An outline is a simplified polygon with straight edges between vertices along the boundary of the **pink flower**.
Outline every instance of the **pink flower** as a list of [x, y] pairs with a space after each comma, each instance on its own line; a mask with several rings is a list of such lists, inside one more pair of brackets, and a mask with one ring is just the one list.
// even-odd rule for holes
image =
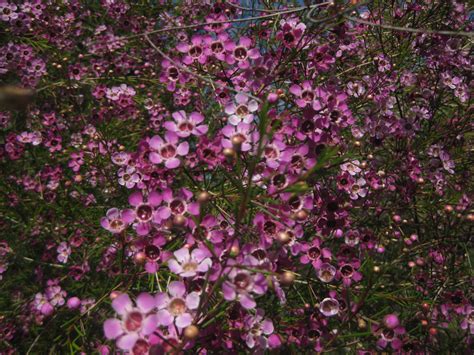
[[101, 219], [101, 226], [112, 233], [117, 234], [123, 231], [128, 225], [134, 221], [134, 214], [132, 210], [125, 210], [121, 211], [117, 208], [113, 208], [108, 210], [106, 216]]
[[127, 294], [121, 294], [112, 302], [112, 306], [121, 319], [111, 318], [106, 320], [103, 327], [105, 336], [109, 339], [116, 339], [116, 345], [123, 350], [132, 350], [137, 342], [153, 333], [158, 325], [157, 316], [151, 312], [155, 307], [155, 298], [147, 293], [142, 293], [137, 298], [135, 307]]
[[184, 156], [188, 154], [189, 150], [189, 144], [185, 142], [178, 144], [179, 139], [177, 134], [173, 132], [168, 131], [165, 135], [165, 141], [160, 136], [156, 136], [152, 137], [149, 143], [150, 146], [153, 150], [150, 155], [150, 162], [157, 164], [164, 163], [167, 169], [172, 169], [179, 167], [180, 163], [178, 156]]
[[245, 69], [249, 67], [249, 63], [248, 59], [256, 59], [260, 57], [260, 54], [257, 48], [250, 49], [252, 42], [250, 38], [246, 37], [241, 37], [237, 46], [233, 41], [227, 41], [225, 44], [225, 49], [232, 54], [226, 57], [226, 62], [229, 64], [233, 64], [237, 62], [238, 68]]
[[156, 211], [156, 207], [159, 206], [162, 201], [162, 197], [158, 192], [154, 191], [150, 192], [145, 201], [144, 195], [138, 191], [133, 193], [129, 197], [129, 201], [130, 205], [134, 207], [133, 211], [136, 223], [134, 226], [135, 229], [139, 235], [146, 235], [150, 232], [151, 228], [151, 223], [154, 218]]
[[244, 327], [247, 333], [243, 336], [248, 347], [252, 349], [256, 347], [262, 349], [266, 349], [268, 346], [268, 336], [272, 334], [274, 330], [273, 322], [268, 318], [264, 318], [264, 311], [258, 308], [255, 315], [247, 315], [244, 320]]
[[170, 325], [174, 323], [178, 328], [184, 328], [190, 325], [193, 320], [193, 311], [198, 308], [200, 301], [200, 295], [196, 292], [192, 292], [186, 295], [186, 289], [184, 283], [176, 281], [169, 283], [168, 292], [161, 292], [156, 295], [157, 318], [159, 324], [165, 326]]
[[57, 249], [58, 254], [57, 259], [59, 262], [63, 263], [67, 263], [68, 258], [71, 253], [71, 249], [68, 245], [67, 242], [61, 242]]
[[175, 48], [180, 52], [186, 54], [182, 61], [184, 64], [189, 65], [197, 61], [199, 63], [204, 65], [207, 61], [208, 55], [211, 53], [207, 46], [212, 40], [210, 36], [204, 36], [196, 35], [191, 38], [191, 44], [179, 43]]
[[191, 135], [200, 136], [207, 133], [208, 129], [208, 125], [199, 125], [204, 119], [203, 115], [197, 112], [191, 112], [188, 117], [185, 111], [181, 110], [182, 111], [174, 112], [172, 115], [176, 122], [170, 121], [166, 121], [163, 125], [167, 130], [176, 133], [177, 137], [184, 138], [188, 137]]
[[251, 99], [246, 95], [240, 93], [235, 96], [236, 103], [229, 103], [225, 108], [225, 112], [229, 115], [229, 122], [233, 125], [237, 125], [242, 122], [249, 123], [253, 121], [254, 117], [253, 113], [257, 111], [258, 107], [257, 101]]
[[236, 126], [226, 125], [221, 131], [226, 138], [222, 138], [221, 143], [224, 148], [233, 148], [232, 138], [238, 137], [242, 143], [240, 149], [243, 152], [249, 151], [252, 147], [254, 143], [258, 141], [258, 132], [252, 132], [253, 127], [249, 124], [241, 122]]
[[[227, 269], [228, 280], [223, 283], [222, 287], [224, 298], [229, 301], [237, 299], [245, 309], [255, 309], [256, 303], [252, 294], [263, 295], [267, 289], [267, 282], [265, 276], [260, 273], [254, 273], [246, 269], [235, 266], [237, 264], [235, 260], [229, 260], [228, 264], [230, 265]], [[258, 265], [258, 261], [254, 256], [247, 255], [242, 263], [243, 266], [254, 267]]]
[[197, 248], [190, 253], [188, 248], [181, 248], [173, 253], [175, 258], [168, 260], [168, 266], [171, 272], [175, 273], [184, 278], [189, 277], [193, 277], [199, 273], [203, 273], [207, 272], [212, 265], [212, 260], [208, 257], [210, 253], [203, 249]]

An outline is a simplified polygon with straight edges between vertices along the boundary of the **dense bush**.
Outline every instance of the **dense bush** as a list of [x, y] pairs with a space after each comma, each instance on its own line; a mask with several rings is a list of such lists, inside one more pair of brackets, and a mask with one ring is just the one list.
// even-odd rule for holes
[[128, 353], [138, 354], [187, 353], [343, 353], [374, 354], [381, 351], [408, 354], [468, 353], [474, 331], [472, 300], [472, 168], [472, 23], [467, 3], [452, 0], [370, 1], [158, 1], [0, 0], [0, 162], [1, 166], [0, 247], [0, 352], [5, 354]]

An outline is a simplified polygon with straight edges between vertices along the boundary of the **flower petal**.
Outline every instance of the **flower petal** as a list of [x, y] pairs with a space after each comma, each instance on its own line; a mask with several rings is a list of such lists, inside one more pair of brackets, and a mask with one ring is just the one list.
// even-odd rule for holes
[[127, 311], [131, 309], [133, 305], [131, 300], [129, 296], [128, 295], [124, 293], [115, 298], [112, 303], [112, 306], [117, 313], [121, 315], [123, 315], [128, 312]]
[[109, 339], [114, 339], [123, 334], [121, 323], [118, 319], [107, 319], [104, 323], [103, 327], [105, 336]]
[[192, 317], [189, 313], [185, 313], [181, 315], [177, 317], [176, 318], [176, 326], [180, 328], [184, 328], [188, 326], [192, 323]]

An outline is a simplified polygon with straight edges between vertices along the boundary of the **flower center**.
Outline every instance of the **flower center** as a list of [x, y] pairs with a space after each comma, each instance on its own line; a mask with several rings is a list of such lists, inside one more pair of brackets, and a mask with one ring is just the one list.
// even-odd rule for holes
[[339, 304], [337, 300], [333, 299], [326, 299], [321, 302], [320, 307], [322, 311], [325, 315], [329, 315], [329, 316], [337, 314], [339, 310]]
[[199, 265], [195, 262], [190, 262], [183, 264], [183, 270], [186, 272], [192, 271], [196, 271], [198, 266]]
[[308, 257], [313, 260], [315, 260], [319, 258], [321, 254], [320, 249], [317, 247], [311, 247], [308, 251]]
[[284, 41], [287, 43], [292, 43], [295, 39], [294, 35], [291, 33], [286, 33], [284, 36]]
[[136, 214], [138, 219], [144, 222], [150, 220], [152, 216], [153, 212], [153, 210], [151, 206], [149, 205], [143, 204], [137, 207]]
[[118, 219], [115, 219], [110, 222], [110, 227], [115, 230], [121, 230], [124, 224], [122, 220]]
[[175, 67], [169, 67], [168, 70], [168, 75], [169, 79], [174, 81], [178, 80], [179, 76], [179, 72], [177, 68]]
[[185, 212], [186, 207], [184, 203], [181, 199], [173, 199], [169, 205], [170, 208], [174, 214], [181, 214]]
[[194, 58], [198, 58], [202, 53], [203, 51], [201, 47], [199, 46], [194, 46], [190, 48], [189, 52], [190, 56]]
[[169, 311], [175, 316], [177, 316], [183, 314], [186, 310], [186, 305], [184, 300], [180, 298], [176, 298], [172, 300], [169, 305]]
[[188, 132], [193, 130], [194, 126], [193, 124], [188, 121], [187, 121], [180, 123], [178, 127], [179, 130], [184, 132]]
[[240, 115], [238, 116], [243, 117], [249, 114], [249, 111], [247, 106], [245, 105], [239, 105], [236, 110], [237, 115]]
[[286, 177], [282, 174], [277, 174], [273, 179], [273, 183], [276, 187], [280, 188], [284, 186], [286, 183]]
[[241, 46], [234, 48], [234, 56], [237, 60], [242, 61], [246, 59], [247, 59], [248, 53], [246, 48]]
[[341, 274], [345, 277], [351, 277], [354, 271], [353, 267], [350, 265], [343, 265], [340, 270]]
[[278, 157], [278, 153], [276, 149], [275, 148], [271, 146], [266, 146], [264, 150], [265, 154], [265, 157], [269, 159], [276, 159]]
[[171, 144], [166, 144], [161, 148], [160, 153], [163, 158], [168, 159], [173, 158], [176, 154], [176, 148]]
[[224, 48], [222, 43], [220, 42], [215, 42], [211, 44], [211, 50], [215, 53], [219, 53], [223, 52]]
[[249, 286], [250, 282], [250, 279], [248, 275], [243, 273], [238, 273], [234, 279], [234, 282], [238, 289], [245, 289]]
[[314, 97], [314, 93], [311, 91], [305, 90], [304, 92], [303, 90], [301, 97], [302, 95], [303, 100], [307, 101], [305, 102], [309, 102], [313, 101]]
[[143, 339], [138, 339], [140, 340], [137, 340], [132, 350], [133, 355], [145, 355], [149, 353], [150, 346], [149, 346], [148, 342]]
[[160, 256], [161, 252], [159, 248], [157, 246], [153, 245], [149, 245], [145, 247], [145, 254], [147, 257], [148, 258], [152, 260], [157, 260]]
[[143, 318], [142, 314], [139, 312], [132, 312], [127, 315], [127, 317], [125, 321], [125, 326], [126, 330], [130, 332], [134, 332], [140, 329], [142, 324]]

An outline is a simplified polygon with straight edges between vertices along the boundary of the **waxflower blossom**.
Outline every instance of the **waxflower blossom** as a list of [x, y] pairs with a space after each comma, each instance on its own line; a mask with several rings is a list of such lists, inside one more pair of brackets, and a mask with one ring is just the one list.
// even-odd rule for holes
[[[146, 354], [329, 353], [352, 348], [359, 355], [387, 352], [410, 354], [471, 352], [474, 328], [470, 247], [474, 214], [472, 199], [472, 48], [473, 16], [467, 1], [308, 1], [288, 2], [256, 1], [160, 0], [153, 9], [135, 1], [84, 1], [0, 0], [0, 128], [1, 197], [0, 212], [0, 295], [1, 303], [0, 332], [1, 354], [58, 352]], [[95, 331], [101, 321], [104, 333]]]
[[67, 263], [69, 256], [71, 253], [71, 249], [66, 242], [61, 242], [57, 249], [58, 254], [57, 258], [59, 262], [63, 263]]
[[124, 210], [122, 211], [116, 208], [108, 209], [106, 216], [102, 218], [100, 222], [101, 226], [112, 233], [117, 234], [123, 231], [134, 219], [134, 214], [132, 210]]
[[111, 318], [106, 320], [103, 327], [105, 336], [109, 339], [115, 339], [118, 348], [129, 351], [133, 349], [135, 345], [148, 336], [157, 328], [157, 316], [152, 311], [155, 307], [154, 297], [146, 293], [142, 293], [137, 297], [135, 306], [127, 294], [122, 294], [113, 300], [112, 306], [120, 318]]
[[184, 138], [188, 137], [191, 135], [200, 136], [208, 132], [208, 126], [199, 124], [204, 120], [204, 116], [197, 112], [193, 112], [188, 115], [184, 111], [173, 112], [172, 116], [176, 122], [170, 121], [166, 121], [163, 125], [167, 130], [176, 133], [177, 137]]
[[159, 293], [155, 296], [156, 302], [156, 306], [158, 310], [156, 317], [157, 320], [160, 325], [166, 326], [174, 324], [179, 328], [184, 328], [190, 325], [193, 320], [193, 312], [198, 308], [200, 301], [200, 295], [196, 292], [186, 293], [186, 288], [183, 282], [174, 281], [169, 284], [168, 291]]
[[244, 321], [244, 325], [246, 333], [244, 337], [246, 343], [248, 347], [252, 349], [255, 348], [264, 349], [268, 348], [269, 344], [268, 336], [274, 332], [274, 327], [272, 322], [269, 318], [264, 318], [264, 311], [261, 309], [257, 309], [255, 315], [249, 315], [245, 317]]
[[255, 48], [251, 48], [252, 44], [252, 40], [247, 37], [240, 37], [238, 44], [230, 40], [225, 43], [225, 49], [231, 54], [226, 57], [226, 63], [231, 64], [237, 63], [238, 67], [242, 69], [248, 68], [250, 64], [248, 59], [256, 59], [260, 57], [260, 52]]
[[159, 193], [155, 191], [151, 191], [146, 198], [140, 191], [136, 191], [129, 196], [129, 201], [130, 205], [134, 207], [133, 214], [135, 222], [134, 227], [136, 231], [139, 235], [146, 235], [151, 231], [152, 221], [156, 213], [156, 209], [162, 201], [162, 197]]
[[[225, 299], [230, 301], [237, 299], [245, 309], [253, 309], [256, 305], [253, 294], [261, 295], [265, 293], [267, 289], [267, 285], [265, 277], [260, 273], [254, 273], [244, 269], [240, 269], [236, 264], [235, 260], [229, 260], [230, 265], [227, 269], [227, 275], [229, 280], [224, 282], [222, 288]], [[252, 256], [246, 256], [243, 264], [249, 266], [249, 267], [258, 265], [258, 260]]]
[[228, 121], [233, 125], [237, 125], [242, 122], [247, 123], [251, 123], [254, 119], [254, 112], [256, 112], [258, 108], [258, 103], [254, 99], [250, 99], [247, 95], [240, 93], [235, 96], [235, 103], [230, 103], [225, 107], [225, 111], [229, 116]]
[[153, 150], [150, 154], [150, 162], [157, 164], [164, 163], [165, 167], [169, 169], [174, 169], [178, 167], [181, 163], [178, 156], [185, 156], [189, 151], [189, 146], [188, 142], [182, 142], [178, 144], [179, 138], [177, 134], [173, 132], [168, 131], [165, 135], [165, 141], [159, 136], [155, 136], [151, 138], [150, 142], [150, 146]]
[[203, 273], [207, 272], [212, 265], [212, 260], [208, 257], [210, 253], [203, 249], [197, 248], [191, 251], [191, 254], [188, 248], [181, 248], [173, 253], [175, 259], [170, 259], [167, 263], [170, 270], [174, 273], [184, 278], [196, 276], [199, 273]]

